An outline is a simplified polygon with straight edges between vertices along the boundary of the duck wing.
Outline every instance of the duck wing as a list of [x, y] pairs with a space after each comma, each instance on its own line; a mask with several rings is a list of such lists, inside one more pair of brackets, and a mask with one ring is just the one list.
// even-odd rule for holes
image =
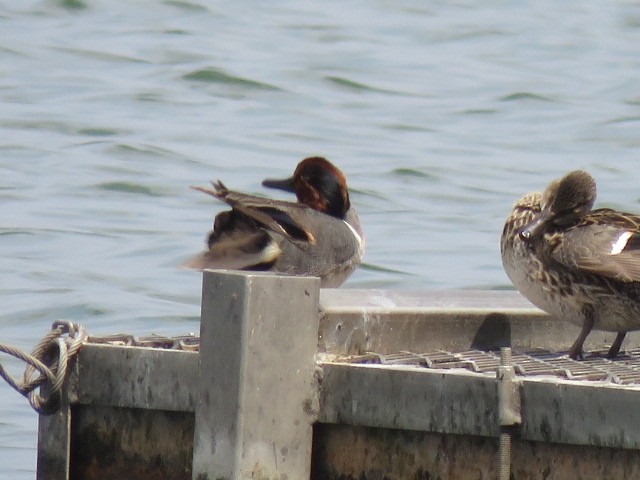
[[328, 215], [303, 204], [269, 199], [227, 190], [221, 182], [213, 184], [215, 190], [199, 187], [192, 187], [226, 202], [232, 209], [218, 214], [208, 240], [208, 250], [191, 259], [185, 266], [198, 269], [213, 268], [244, 270], [268, 270], [287, 274], [320, 276], [322, 286], [338, 287], [360, 263], [364, 249], [364, 240], [357, 216], [351, 209], [343, 219]]
[[601, 209], [592, 212], [588, 215], [575, 226], [568, 229], [559, 234], [550, 234], [549, 241], [551, 258], [569, 269], [600, 275], [623, 282], [640, 282], [640, 216], [629, 214], [608, 209]]
[[260, 226], [280, 235], [293, 242], [315, 242], [313, 235], [304, 227], [304, 223], [300, 221], [300, 217], [304, 217], [304, 211], [311, 209], [303, 204], [270, 199], [242, 193], [227, 189], [220, 181], [213, 183], [215, 190], [199, 187], [191, 187], [197, 190], [213, 196], [225, 202], [235, 210], [253, 220]]

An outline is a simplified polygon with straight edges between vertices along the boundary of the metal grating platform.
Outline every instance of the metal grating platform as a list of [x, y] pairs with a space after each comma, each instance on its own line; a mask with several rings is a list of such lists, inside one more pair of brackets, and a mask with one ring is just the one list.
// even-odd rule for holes
[[[573, 360], [564, 353], [554, 352], [540, 349], [521, 353], [513, 352], [512, 361], [518, 376], [553, 376], [569, 380], [602, 381], [622, 385], [640, 384], [640, 349], [635, 349], [624, 352], [614, 359], [606, 358], [606, 350], [591, 352], [583, 360]], [[402, 352], [394, 354], [381, 354], [371, 353], [353, 356], [343, 356], [333, 359], [338, 363], [394, 365], [412, 365], [432, 369], [464, 369], [478, 373], [495, 373], [500, 365], [499, 352], [476, 350], [458, 352], [438, 351], [423, 353]], [[126, 334], [104, 336], [90, 336], [88, 343], [190, 351], [198, 351], [200, 339], [195, 335], [171, 337], [156, 335], [142, 337]]]
[[[551, 352], [544, 350], [539, 350], [520, 353], [514, 352], [511, 360], [518, 376], [554, 376], [570, 380], [603, 381], [623, 385], [640, 384], [640, 348], [625, 352], [614, 359], [608, 359], [605, 351], [590, 352], [584, 360], [573, 360], [564, 353]], [[384, 355], [372, 353], [348, 357], [340, 357], [334, 360], [340, 363], [365, 363], [387, 365], [413, 365], [433, 369], [465, 369], [478, 373], [496, 373], [500, 364], [499, 352], [474, 350], [459, 352], [438, 351], [420, 354], [408, 352]]]
[[102, 344], [116, 346], [143, 347], [150, 348], [189, 351], [199, 351], [200, 342], [200, 338], [194, 334], [172, 337], [168, 337], [160, 335], [153, 335], [141, 337], [129, 334], [115, 334], [104, 336], [89, 336], [87, 343], [96, 344]]

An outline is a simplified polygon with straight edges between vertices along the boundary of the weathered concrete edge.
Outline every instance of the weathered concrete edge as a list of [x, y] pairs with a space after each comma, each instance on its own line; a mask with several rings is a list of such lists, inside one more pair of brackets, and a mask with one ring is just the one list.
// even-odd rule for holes
[[420, 310], [432, 308], [438, 309], [475, 310], [493, 311], [497, 309], [524, 312], [542, 312], [517, 291], [512, 290], [407, 290], [367, 289], [357, 289], [342, 288], [338, 289], [320, 289], [320, 303], [323, 309], [334, 311], [347, 310], [355, 308], [383, 311], [401, 311], [407, 309], [416, 309]]
[[523, 420], [520, 433], [523, 438], [538, 441], [590, 445], [604, 447], [640, 449], [640, 411], [637, 407], [640, 403], [640, 386], [625, 386], [605, 384], [598, 382], [586, 382], [550, 381], [542, 379], [524, 379], [521, 387]]
[[[318, 421], [322, 423], [348, 424], [362, 426], [427, 431], [450, 434], [478, 435], [495, 437], [499, 435], [497, 381], [492, 375], [453, 371], [429, 370], [416, 367], [385, 367], [377, 365], [358, 365], [322, 363], [321, 403]], [[618, 448], [640, 449], [640, 413], [636, 408], [640, 401], [640, 388], [609, 385], [596, 382], [569, 382], [554, 378], [540, 379], [519, 378], [522, 397], [522, 424], [518, 431], [518, 437], [527, 440]]]
[[[37, 467], [36, 480], [68, 480], [70, 471], [71, 437], [71, 415], [68, 394], [69, 379], [67, 379], [62, 388], [61, 402], [59, 410], [50, 416], [39, 415], [38, 436]], [[41, 395], [49, 395], [50, 389], [46, 384], [41, 389]], [[73, 371], [76, 363], [73, 359], [69, 365]]]
[[78, 353], [77, 369], [72, 373], [69, 383], [70, 387], [69, 398], [70, 403], [106, 405], [110, 406], [177, 411], [194, 411], [197, 399], [199, 354], [195, 352], [97, 344], [85, 344]]
[[[497, 384], [493, 375], [459, 371], [430, 370], [411, 366], [399, 367], [329, 363], [321, 363], [320, 406], [317, 418], [319, 422], [485, 436], [497, 436], [499, 432], [497, 417]], [[596, 382], [563, 381], [556, 378], [519, 378], [522, 402], [522, 424], [519, 430], [520, 437], [526, 440], [640, 449], [640, 387], [624, 387]], [[194, 412], [197, 388], [198, 353], [181, 352], [131, 347], [109, 347], [102, 345], [86, 345], [79, 358], [81, 375], [74, 374], [71, 382], [70, 403]], [[147, 365], [143, 373], [135, 373], [136, 365]]]
[[[552, 317], [535, 307], [516, 291], [397, 291], [375, 290], [324, 289], [320, 293], [320, 323], [318, 347], [320, 352], [345, 355], [363, 353], [369, 351], [383, 354], [396, 353], [401, 350], [419, 353], [437, 350], [462, 351], [471, 349], [492, 350], [507, 346], [519, 351], [542, 348], [553, 351], [567, 350], [581, 331], [576, 325]], [[616, 335], [610, 332], [592, 331], [585, 345], [586, 350], [607, 349]], [[629, 334], [622, 348], [640, 348], [640, 335]]]
[[496, 381], [494, 377], [460, 372], [429, 370], [405, 366], [392, 367], [376, 365], [361, 365], [330, 363], [321, 363], [322, 373], [318, 421], [322, 423], [348, 424], [362, 426], [488, 436], [498, 436]]

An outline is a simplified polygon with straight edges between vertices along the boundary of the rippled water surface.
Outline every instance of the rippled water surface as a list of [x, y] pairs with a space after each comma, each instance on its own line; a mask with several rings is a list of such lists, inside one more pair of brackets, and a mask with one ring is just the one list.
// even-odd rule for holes
[[[177, 268], [182, 260], [201, 249], [213, 214], [221, 206], [187, 187], [220, 177], [231, 188], [260, 193], [262, 178], [289, 175], [300, 158], [313, 154], [325, 155], [345, 171], [369, 241], [365, 262], [344, 287], [406, 289], [510, 288], [499, 259], [498, 238], [504, 218], [516, 197], [575, 167], [587, 168], [599, 182], [600, 204], [639, 212], [640, 89], [640, 6], [631, 2], [420, 2], [416, 1], [296, 2], [249, 2], [54, 0], [9, 2], [0, 0], [0, 340], [29, 350], [57, 318], [82, 322], [91, 333], [179, 334], [198, 331], [200, 275]], [[2, 383], [0, 387], [0, 478], [29, 479], [35, 476], [36, 417], [23, 399]], [[16, 374], [19, 363], [1, 359]]]

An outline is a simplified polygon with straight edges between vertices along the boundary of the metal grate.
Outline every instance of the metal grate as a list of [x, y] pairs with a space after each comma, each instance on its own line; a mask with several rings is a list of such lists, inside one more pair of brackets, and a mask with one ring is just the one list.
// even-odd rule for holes
[[178, 350], [191, 351], [198, 351], [200, 340], [198, 336], [194, 335], [189, 335], [172, 337], [168, 337], [159, 335], [155, 335], [140, 337], [128, 334], [115, 334], [117, 335], [99, 336], [90, 336], [86, 342], [96, 344], [105, 344], [119, 346], [128, 346]]
[[[640, 384], [640, 349], [633, 349], [625, 352], [614, 359], [606, 359], [606, 351], [591, 352], [584, 360], [573, 360], [563, 353], [538, 350], [512, 354], [512, 362], [518, 375], [523, 376], [545, 375], [574, 380], [604, 381], [623, 385]], [[413, 365], [433, 369], [453, 369], [460, 368], [479, 373], [495, 373], [500, 365], [499, 352], [475, 350], [459, 352], [437, 351], [425, 353], [400, 352], [395, 354], [384, 354], [368, 353], [363, 355], [340, 357], [333, 360], [342, 363], [372, 363], [386, 365]], [[103, 336], [90, 336], [87, 342], [91, 343], [191, 351], [199, 351], [199, 337], [195, 335], [169, 337], [154, 335], [142, 337], [126, 334]]]
[[[528, 376], [545, 375], [574, 380], [606, 381], [620, 385], [640, 384], [640, 349], [626, 351], [614, 359], [606, 359], [606, 351], [591, 352], [584, 360], [573, 360], [563, 353], [551, 352], [544, 350], [538, 350], [513, 354], [511, 362], [519, 376]], [[479, 373], [495, 373], [500, 365], [499, 352], [471, 350], [462, 352], [437, 351], [419, 354], [407, 352], [386, 355], [371, 353], [364, 355], [348, 357], [340, 357], [334, 361], [343, 363], [373, 363], [385, 365], [412, 365], [435, 369], [447, 369], [462, 368]]]

